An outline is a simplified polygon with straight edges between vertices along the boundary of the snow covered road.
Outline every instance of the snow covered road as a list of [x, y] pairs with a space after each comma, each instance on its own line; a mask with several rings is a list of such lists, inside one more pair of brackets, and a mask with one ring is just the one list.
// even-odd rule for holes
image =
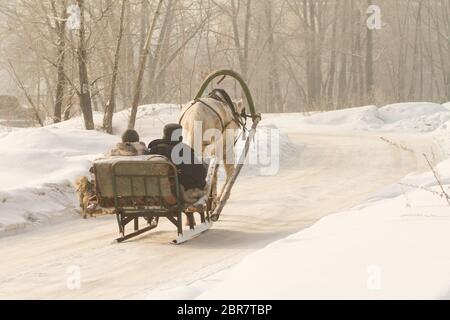
[[[301, 132], [297, 129], [283, 128], [292, 141], [303, 146], [293, 164], [282, 168], [278, 175], [265, 177], [243, 177], [239, 179], [221, 220], [206, 234], [188, 243], [178, 246], [168, 244], [175, 234], [174, 228], [165, 222], [154, 232], [123, 244], [111, 244], [118, 231], [114, 216], [85, 220], [76, 219], [43, 227], [36, 230], [7, 237], [0, 238], [0, 255], [3, 261], [0, 265], [0, 298], [51, 298], [55, 299], [88, 298], [157, 298], [159, 294], [182, 288], [233, 266], [245, 256], [275, 241], [309, 226], [321, 218], [356, 204], [372, 193], [414, 171], [428, 169], [420, 153], [431, 152], [432, 141], [427, 135], [416, 135], [373, 133]], [[75, 272], [80, 272], [82, 286], [78, 289], [68, 288], [67, 283]], [[416, 151], [405, 151], [379, 138], [381, 137]], [[193, 298], [202, 292], [186, 292], [182, 297]]]

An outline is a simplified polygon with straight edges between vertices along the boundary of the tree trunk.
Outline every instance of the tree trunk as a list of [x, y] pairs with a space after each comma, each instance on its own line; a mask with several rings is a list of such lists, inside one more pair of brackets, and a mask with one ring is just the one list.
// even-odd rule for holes
[[[367, 27], [366, 55], [365, 63], [366, 83], [366, 98], [370, 104], [375, 104], [374, 97], [374, 81], [373, 60], [373, 49], [374, 45], [373, 41], [374, 41], [373, 37], [374, 31]], [[373, 4], [373, 0], [368, 0], [368, 6], [371, 6]]]
[[410, 88], [408, 97], [409, 101], [413, 101], [417, 98], [416, 92], [416, 88], [417, 70], [419, 66], [419, 62], [420, 54], [419, 50], [420, 44], [420, 35], [422, 15], [422, 2], [419, 2], [416, 20], [415, 36], [413, 48], [413, 71], [412, 69]]
[[[55, 101], [54, 110], [54, 114], [53, 119], [54, 123], [59, 123], [62, 119], [62, 106], [64, 98], [65, 82], [65, 56], [66, 44], [65, 39], [66, 19], [67, 15], [65, 6], [63, 6], [61, 17], [63, 17], [61, 21], [56, 23], [57, 35], [58, 39], [57, 48], [57, 80]], [[56, 13], [56, 7], [55, 7], [54, 13]], [[54, 3], [51, 4], [54, 5]]]
[[267, 26], [268, 38], [268, 47], [269, 73], [268, 77], [269, 87], [269, 108], [274, 112], [282, 112], [282, 110], [277, 109], [275, 105], [282, 105], [283, 103], [281, 91], [277, 60], [277, 54], [275, 44], [274, 32], [274, 28], [272, 20], [272, 10], [271, 1], [265, 0], [265, 13]]
[[148, 81], [148, 92], [147, 99], [148, 103], [156, 102], [155, 100], [157, 97], [158, 90], [157, 89], [158, 84], [156, 82], [156, 74], [162, 58], [163, 47], [165, 43], [166, 39], [170, 33], [169, 30], [171, 28], [173, 13], [173, 9], [174, 0], [168, 0], [165, 17], [162, 23], [161, 30], [158, 39], [157, 45], [151, 60], [149, 64]]
[[328, 79], [327, 86], [328, 86], [327, 91], [327, 98], [328, 106], [334, 107], [335, 103], [334, 102], [334, 88], [336, 75], [337, 55], [336, 51], [337, 49], [337, 38], [338, 20], [339, 6], [341, 2], [335, 2], [335, 11], [333, 24], [332, 31], [332, 36], [331, 43], [332, 41], [331, 49], [330, 66]]
[[112, 125], [113, 115], [115, 111], [116, 107], [116, 100], [115, 93], [117, 82], [118, 72], [119, 66], [121, 45], [123, 36], [124, 28], [124, 20], [126, 5], [127, 0], [122, 0], [119, 31], [116, 48], [114, 60], [113, 72], [112, 77], [110, 88], [110, 92], [109, 99], [107, 103], [105, 108], [105, 112], [103, 122], [103, 128], [107, 133], [112, 134]]
[[[338, 104], [337, 108], [343, 108], [347, 104], [348, 100], [348, 94], [347, 71], [347, 53], [343, 50], [345, 50], [346, 46], [349, 41], [347, 32], [348, 22], [347, 20], [342, 21], [342, 28], [341, 33], [343, 37], [342, 42], [343, 43], [342, 48], [343, 48], [340, 59], [340, 68], [338, 84]], [[349, 4], [348, 0], [345, 0], [344, 5], [344, 15], [349, 15]]]
[[242, 70], [242, 75], [244, 79], [245, 80], [249, 80], [247, 79], [248, 75], [248, 69], [249, 51], [250, 37], [249, 35], [250, 31], [251, 9], [251, 0], [247, 0], [246, 15], [245, 23], [244, 38], [244, 59], [243, 57], [244, 64]]
[[143, 49], [141, 55], [138, 70], [138, 74], [136, 82], [134, 91], [132, 104], [130, 117], [128, 126], [130, 129], [134, 129], [136, 122], [137, 110], [140, 102], [142, 87], [142, 82], [149, 53], [151, 42], [156, 25], [160, 12], [162, 6], [163, 0], [160, 0], [157, 7], [151, 26], [148, 31], [146, 41]]
[[93, 119], [92, 104], [91, 97], [90, 86], [87, 68], [87, 56], [85, 38], [85, 30], [84, 7], [84, 0], [77, 0], [78, 5], [80, 9], [80, 26], [79, 33], [78, 58], [79, 77], [80, 87], [79, 96], [80, 106], [83, 116], [86, 130], [92, 130], [95, 128]]

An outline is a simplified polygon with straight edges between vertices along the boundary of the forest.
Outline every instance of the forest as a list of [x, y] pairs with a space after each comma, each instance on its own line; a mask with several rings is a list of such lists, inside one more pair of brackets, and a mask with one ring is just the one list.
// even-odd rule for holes
[[[138, 106], [160, 102], [182, 104], [191, 100], [205, 77], [216, 69], [232, 69], [240, 73], [250, 86], [259, 111], [270, 113], [325, 111], [365, 105], [381, 105], [398, 102], [413, 101], [445, 102], [450, 100], [450, 0], [444, 0], [146, 0], [2, 0], [0, 4], [0, 71], [3, 76], [0, 93], [14, 96], [30, 109], [35, 125], [64, 121], [76, 115], [82, 115], [86, 129], [94, 129], [93, 113], [103, 113], [103, 130], [111, 132], [114, 112], [130, 108], [129, 127], [134, 127]], [[242, 94], [231, 81], [225, 83], [236, 98]]]

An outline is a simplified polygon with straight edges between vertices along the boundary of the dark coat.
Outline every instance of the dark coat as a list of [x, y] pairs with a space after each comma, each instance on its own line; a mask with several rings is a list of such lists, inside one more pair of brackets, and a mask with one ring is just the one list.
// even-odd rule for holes
[[[159, 139], [150, 143], [148, 147], [150, 154], [164, 156], [175, 164], [179, 172], [179, 179], [180, 183], [186, 190], [198, 188], [199, 189], [204, 189], [206, 185], [207, 170], [205, 165], [201, 163], [195, 155], [193, 150], [187, 145], [181, 142], [175, 142], [163, 139]], [[172, 159], [172, 151], [177, 146], [181, 148], [180, 156], [184, 158], [185, 153], [189, 155], [189, 161], [187, 162], [178, 163]]]

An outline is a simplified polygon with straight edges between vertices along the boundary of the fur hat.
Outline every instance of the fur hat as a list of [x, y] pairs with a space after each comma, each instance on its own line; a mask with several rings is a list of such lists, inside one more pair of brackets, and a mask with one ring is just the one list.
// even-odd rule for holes
[[[182, 126], [178, 124], [169, 124], [164, 127], [164, 132], [163, 139], [167, 140], [171, 140], [176, 137], [173, 137], [174, 133], [178, 130], [182, 130]], [[179, 137], [179, 141], [182, 141], [182, 138], [181, 133], [180, 131]]]
[[132, 143], [139, 142], [140, 140], [139, 133], [138, 135], [137, 131], [131, 129], [127, 129], [122, 135], [122, 142], [125, 143]]

